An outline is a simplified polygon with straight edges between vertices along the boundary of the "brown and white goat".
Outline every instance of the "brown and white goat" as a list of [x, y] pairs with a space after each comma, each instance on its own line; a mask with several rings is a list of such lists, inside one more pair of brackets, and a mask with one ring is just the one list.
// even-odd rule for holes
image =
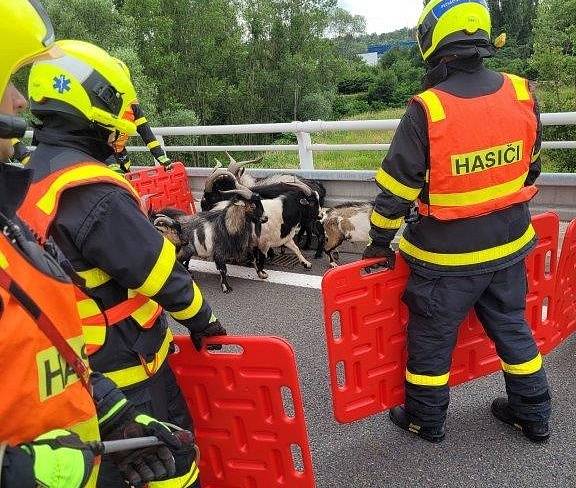
[[329, 257], [330, 261], [330, 266], [337, 267], [338, 252], [336, 250], [344, 241], [357, 242], [366, 242], [369, 240], [370, 222], [370, 218], [373, 208], [373, 203], [361, 202], [351, 202], [328, 209], [324, 209], [322, 220], [326, 239], [324, 245], [324, 250]]

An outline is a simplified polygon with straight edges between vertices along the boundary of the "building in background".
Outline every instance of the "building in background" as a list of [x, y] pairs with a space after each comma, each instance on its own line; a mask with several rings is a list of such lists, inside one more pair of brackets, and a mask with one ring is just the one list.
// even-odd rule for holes
[[412, 40], [401, 40], [397, 41], [391, 41], [387, 43], [369, 45], [366, 53], [358, 54], [368, 65], [373, 66], [377, 65], [380, 58], [385, 54], [393, 49], [410, 49], [417, 45], [416, 41]]

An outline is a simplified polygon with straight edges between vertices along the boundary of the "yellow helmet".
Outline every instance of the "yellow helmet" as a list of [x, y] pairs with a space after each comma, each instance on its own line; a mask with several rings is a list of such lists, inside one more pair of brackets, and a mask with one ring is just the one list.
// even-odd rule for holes
[[428, 60], [438, 49], [454, 42], [464, 41], [475, 43], [490, 43], [491, 29], [491, 23], [490, 12], [486, 0], [431, 0], [426, 6], [418, 22], [417, 29], [417, 40], [424, 60]]
[[38, 0], [1, 0], [0, 5], [0, 97], [2, 97], [12, 75], [21, 67], [32, 62], [42, 56], [55, 57], [59, 55], [58, 49], [54, 48], [54, 31], [48, 15]]
[[82, 41], [66, 40], [55, 43], [63, 51], [64, 56], [58, 59], [41, 61], [34, 63], [29, 78], [28, 89], [32, 113], [39, 115], [52, 112], [59, 112], [82, 117], [108, 129], [131, 135], [136, 134], [132, 105], [137, 98], [136, 93], [126, 66], [97, 46]]

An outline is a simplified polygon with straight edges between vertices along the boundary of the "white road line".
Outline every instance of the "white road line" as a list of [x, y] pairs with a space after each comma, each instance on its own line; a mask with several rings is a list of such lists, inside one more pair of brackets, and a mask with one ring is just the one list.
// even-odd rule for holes
[[[269, 276], [267, 280], [261, 280], [257, 275], [255, 269], [251, 268], [234, 265], [227, 265], [228, 276], [233, 277], [250, 280], [259, 281], [291, 286], [317, 289], [321, 289], [322, 276], [318, 276], [310, 274], [305, 274], [293, 273], [271, 270], [265, 270]], [[192, 259], [188, 268], [192, 271], [211, 274], [219, 274], [213, 262], [197, 260]]]

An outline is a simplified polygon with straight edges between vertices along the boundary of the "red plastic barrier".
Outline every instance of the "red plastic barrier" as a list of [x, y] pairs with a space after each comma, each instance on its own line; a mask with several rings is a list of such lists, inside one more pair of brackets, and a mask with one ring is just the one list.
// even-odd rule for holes
[[[400, 256], [395, 270], [366, 274], [366, 265], [379, 262], [356, 262], [328, 272], [323, 279], [322, 288], [334, 414], [338, 422], [347, 423], [387, 410], [403, 402], [406, 358], [406, 327], [408, 316], [407, 307], [400, 301], [410, 271]], [[541, 240], [527, 261], [529, 292], [527, 299], [527, 318], [533, 328], [538, 344], [543, 352], [548, 352], [561, 342], [563, 334], [552, 318], [559, 226], [557, 215], [549, 213], [535, 217], [533, 223]], [[493, 344], [488, 338], [473, 311], [461, 325], [452, 363], [450, 385], [456, 385], [500, 370], [500, 362]], [[547, 317], [543, 319], [543, 310], [548, 307]]]
[[[279, 338], [267, 337], [231, 337], [210, 339], [210, 343], [227, 344], [222, 352], [204, 350], [198, 354], [193, 348], [188, 336], [180, 336], [175, 339], [180, 352], [171, 356], [170, 362], [175, 371], [195, 423], [195, 431], [201, 452], [200, 470], [203, 488], [314, 488], [315, 484], [294, 352], [290, 344]], [[230, 345], [234, 350], [228, 351]]]
[[576, 219], [569, 226], [565, 235], [558, 271], [554, 305], [554, 316], [562, 335], [562, 339], [566, 339], [576, 331]]
[[177, 208], [189, 214], [195, 214], [196, 212], [193, 196], [189, 187], [188, 179], [184, 165], [180, 162], [175, 162], [169, 170], [161, 166], [157, 166], [129, 172], [125, 176], [136, 189], [144, 200], [146, 200], [146, 204], [149, 209], [157, 211], [167, 207]]

